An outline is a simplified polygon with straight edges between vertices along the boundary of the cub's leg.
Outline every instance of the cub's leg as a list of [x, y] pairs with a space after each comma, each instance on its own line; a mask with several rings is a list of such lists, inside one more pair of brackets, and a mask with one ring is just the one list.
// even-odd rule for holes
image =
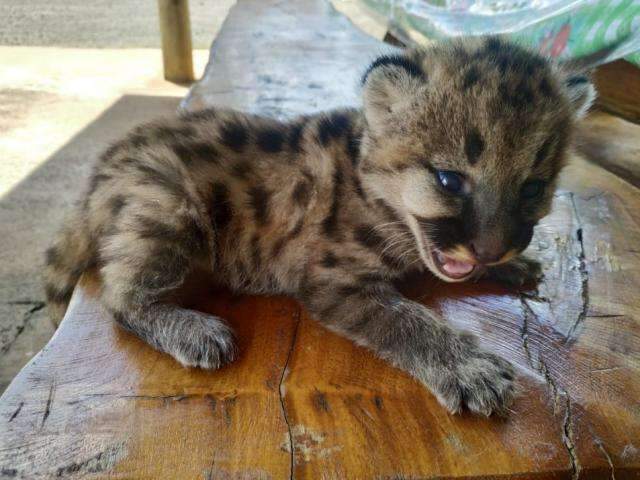
[[471, 334], [456, 332], [426, 307], [403, 297], [393, 286], [381, 281], [362, 285], [306, 285], [301, 296], [302, 300], [315, 317], [329, 328], [370, 349], [394, 365], [406, 371], [426, 385], [444, 406], [452, 412], [458, 412], [464, 407], [475, 413], [489, 415], [494, 412], [500, 414], [504, 413], [514, 398], [514, 371], [512, 366], [505, 360], [480, 348]]
[[221, 318], [199, 312], [182, 308], [174, 304], [163, 302], [167, 295], [179, 287], [195, 262], [210, 261], [213, 244], [213, 232], [206, 224], [197, 208], [185, 200], [176, 208], [154, 211], [152, 204], [142, 202], [136, 206], [135, 198], [123, 209], [113, 231], [103, 237], [100, 244], [101, 271], [104, 286], [101, 296], [102, 301], [120, 325], [134, 333], [158, 350], [168, 353], [184, 365], [205, 368], [217, 368], [235, 358], [236, 351], [233, 333]]

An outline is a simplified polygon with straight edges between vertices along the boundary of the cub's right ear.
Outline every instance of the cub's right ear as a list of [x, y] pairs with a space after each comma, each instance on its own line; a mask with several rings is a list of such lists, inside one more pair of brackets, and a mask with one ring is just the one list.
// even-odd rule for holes
[[575, 118], [579, 119], [584, 117], [594, 102], [597, 94], [594, 86], [589, 75], [585, 73], [571, 74], [569, 72], [564, 80], [564, 84]]
[[386, 122], [395, 114], [410, 106], [413, 98], [426, 83], [427, 76], [418, 63], [407, 56], [400, 54], [396, 55], [384, 55], [375, 60], [366, 71], [362, 78], [363, 89], [364, 113], [368, 123], [374, 131], [382, 131]]

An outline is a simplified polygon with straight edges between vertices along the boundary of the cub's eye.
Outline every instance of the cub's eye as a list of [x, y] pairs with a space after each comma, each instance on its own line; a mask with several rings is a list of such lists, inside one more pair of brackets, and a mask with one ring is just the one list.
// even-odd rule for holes
[[456, 194], [462, 193], [464, 185], [464, 179], [462, 175], [458, 173], [450, 171], [436, 171], [436, 177], [440, 185], [446, 190], [451, 193]]
[[525, 199], [532, 199], [537, 197], [541, 195], [545, 187], [545, 182], [538, 180], [530, 181], [523, 184], [521, 190], [521, 197]]

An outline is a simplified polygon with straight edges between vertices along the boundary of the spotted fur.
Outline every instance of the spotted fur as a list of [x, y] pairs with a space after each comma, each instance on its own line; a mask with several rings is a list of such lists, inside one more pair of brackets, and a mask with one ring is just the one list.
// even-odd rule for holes
[[[174, 305], [165, 300], [196, 266], [206, 265], [220, 282], [238, 292], [290, 294], [298, 299], [324, 325], [366, 347], [423, 382], [449, 410], [456, 412], [464, 407], [481, 414], [505, 411], [514, 394], [514, 371], [506, 361], [479, 348], [472, 337], [451, 328], [431, 310], [402, 296], [390, 282], [412, 269], [428, 269], [442, 277], [431, 256], [434, 248], [463, 259], [473, 255], [473, 246], [489, 245], [506, 250], [502, 262], [527, 247], [534, 224], [548, 212], [557, 174], [562, 168], [574, 121], [587, 109], [593, 92], [589, 79], [497, 38], [440, 44], [377, 59], [363, 75], [363, 107], [310, 115], [285, 122], [218, 108], [184, 114], [138, 127], [104, 153], [97, 164], [84, 199], [46, 255], [45, 289], [55, 315], [61, 315], [81, 273], [92, 266], [98, 267], [103, 284], [99, 299], [119, 324], [185, 365], [215, 368], [236, 358], [233, 334], [222, 319]], [[458, 171], [470, 186], [464, 195], [452, 196], [437, 183], [437, 172]], [[523, 199], [519, 189], [532, 178], [544, 182], [544, 191], [535, 199]], [[520, 267], [502, 270], [512, 279], [526, 276]]]

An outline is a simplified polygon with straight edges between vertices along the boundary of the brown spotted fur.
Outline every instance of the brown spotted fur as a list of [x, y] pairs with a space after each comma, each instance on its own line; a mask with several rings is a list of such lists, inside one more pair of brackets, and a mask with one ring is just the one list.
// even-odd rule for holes
[[[162, 302], [196, 265], [210, 269], [218, 280], [237, 291], [256, 293], [285, 293], [295, 296], [327, 327], [353, 339], [422, 381], [453, 412], [465, 407], [482, 414], [505, 410], [513, 397], [513, 369], [505, 360], [478, 347], [470, 335], [455, 331], [430, 310], [401, 296], [390, 282], [410, 270], [428, 268], [439, 275], [428, 253], [435, 244], [460, 258], [470, 258], [468, 242], [479, 239], [505, 246], [507, 260], [526, 247], [534, 224], [548, 212], [557, 174], [563, 165], [572, 125], [588, 105], [591, 87], [587, 81], [513, 45], [494, 39], [448, 43], [378, 59], [363, 79], [363, 108], [320, 113], [284, 122], [223, 109], [210, 109], [140, 126], [101, 155], [83, 202], [47, 254], [46, 287], [50, 305], [60, 316], [81, 273], [92, 265], [99, 268], [103, 283], [100, 300], [120, 324], [187, 365], [214, 368], [235, 358], [233, 334], [222, 319]], [[466, 201], [446, 194], [439, 188], [433, 173], [438, 170], [461, 171], [474, 186]], [[543, 196], [531, 203], [520, 202], [518, 189], [531, 176], [548, 182]]]

